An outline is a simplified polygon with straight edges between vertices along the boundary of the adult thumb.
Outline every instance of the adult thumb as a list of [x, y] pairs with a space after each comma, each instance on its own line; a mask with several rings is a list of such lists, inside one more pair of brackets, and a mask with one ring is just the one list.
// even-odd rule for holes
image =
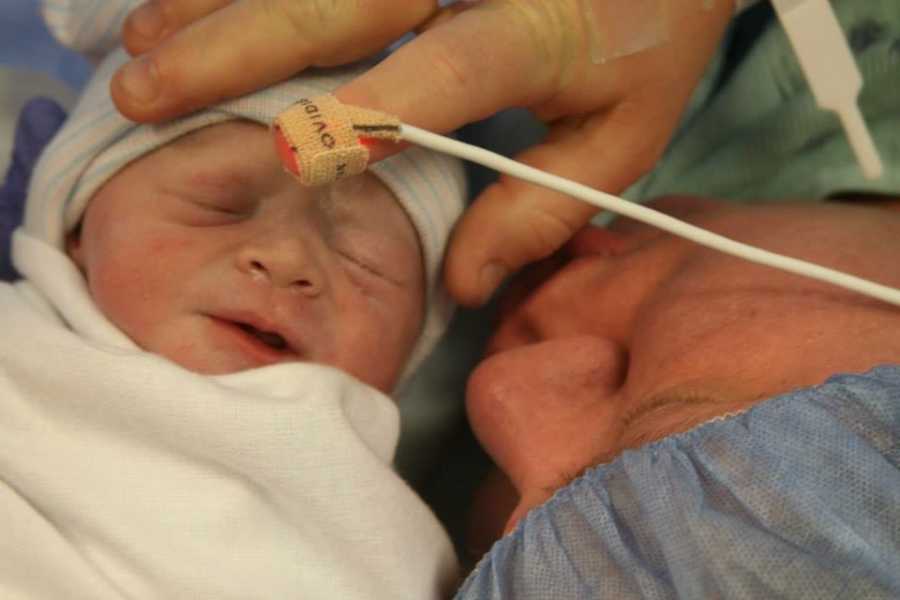
[[[549, 256], [563, 245], [598, 212], [598, 208], [567, 195], [504, 175], [495, 183], [486, 188], [462, 217], [452, 235], [445, 265], [445, 282], [451, 294], [463, 305], [476, 306], [483, 304], [507, 275], [529, 263]], [[669, 139], [672, 118], [654, 119], [644, 110], [626, 103], [620, 103], [608, 111], [576, 119], [567, 119], [553, 126], [546, 140], [520, 154], [516, 159], [531, 166], [609, 193], [618, 194], [652, 168]]]

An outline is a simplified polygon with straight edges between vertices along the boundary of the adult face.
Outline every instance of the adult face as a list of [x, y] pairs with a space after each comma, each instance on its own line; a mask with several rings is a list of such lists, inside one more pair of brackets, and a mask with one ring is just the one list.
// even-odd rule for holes
[[333, 365], [386, 392], [394, 385], [418, 336], [424, 312], [424, 275], [417, 234], [394, 196], [373, 176], [368, 174], [342, 182], [325, 191], [304, 189], [283, 171], [266, 128], [245, 122], [229, 122], [196, 131], [130, 164], [106, 183], [88, 205], [80, 231], [69, 239], [69, 253], [85, 274], [92, 297], [105, 315], [140, 346], [201, 374], [222, 374], [288, 361], [309, 361]]
[[[467, 394], [467, 410], [476, 435], [508, 480], [482, 493], [475, 509], [475, 545], [484, 544], [523, 515], [586, 468], [609, 461], [623, 451], [745, 408], [774, 394], [819, 383], [837, 371], [857, 371], [900, 358], [900, 309], [843, 290], [721, 254], [640, 224], [622, 221], [609, 229], [592, 228], [579, 233], [564, 253], [538, 266], [512, 285], [502, 305], [499, 326], [489, 345], [489, 355], [471, 376]], [[895, 260], [900, 252], [900, 215], [880, 209], [845, 205], [774, 205], [745, 207], [689, 198], [670, 198], [657, 203], [657, 207], [714, 232], [757, 246], [897, 286], [900, 282]], [[502, 520], [481, 519], [477, 515], [496, 515], [503, 504]]]

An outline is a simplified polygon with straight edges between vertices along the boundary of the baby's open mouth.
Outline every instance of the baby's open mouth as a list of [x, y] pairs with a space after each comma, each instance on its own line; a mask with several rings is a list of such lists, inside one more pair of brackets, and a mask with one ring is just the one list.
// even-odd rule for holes
[[268, 346], [279, 351], [286, 351], [290, 350], [288, 343], [281, 335], [277, 333], [260, 330], [246, 323], [235, 322], [235, 325], [247, 333], [255, 337]]

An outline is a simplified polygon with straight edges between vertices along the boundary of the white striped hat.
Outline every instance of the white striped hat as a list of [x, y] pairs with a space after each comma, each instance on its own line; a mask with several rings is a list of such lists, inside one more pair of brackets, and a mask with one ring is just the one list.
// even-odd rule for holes
[[[359, 67], [308, 71], [290, 80], [164, 124], [143, 126], [123, 118], [114, 106], [109, 93], [109, 83], [114, 72], [129, 59], [124, 49], [115, 48], [103, 59], [64, 126], [44, 152], [33, 173], [24, 219], [24, 232], [62, 250], [66, 234], [78, 224], [88, 202], [101, 185], [130, 162], [191, 131], [228, 120], [245, 119], [269, 125], [279, 113], [300, 98], [328, 93], [363, 70]], [[397, 155], [371, 166], [370, 170], [395, 194], [417, 231], [424, 258], [427, 281], [426, 317], [420, 337], [401, 380], [406, 380], [444, 332], [454, 309], [441, 283], [442, 256], [452, 227], [464, 208], [466, 193], [464, 172], [459, 160], [414, 146]], [[124, 18], [135, 2], [131, 0], [46, 0], [44, 8], [45, 19], [59, 41], [92, 57], [108, 50], [117, 38]]]

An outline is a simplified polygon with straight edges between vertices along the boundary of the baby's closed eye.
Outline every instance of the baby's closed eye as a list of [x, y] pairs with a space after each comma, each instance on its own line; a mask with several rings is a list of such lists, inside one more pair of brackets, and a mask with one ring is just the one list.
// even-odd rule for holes
[[176, 218], [191, 226], [207, 226], [228, 225], [242, 221], [251, 216], [256, 209], [256, 203], [250, 199], [237, 195], [192, 193], [190, 194], [178, 194], [174, 199]]
[[399, 240], [393, 239], [383, 231], [368, 231], [360, 227], [352, 226], [337, 227], [332, 243], [333, 250], [349, 267], [363, 277], [378, 278], [397, 286], [403, 286], [407, 284], [409, 276], [404, 265], [409, 262], [404, 260], [406, 253], [417, 252], [417, 248], [409, 249]]
[[219, 212], [235, 215], [245, 215], [253, 210], [253, 203], [239, 198], [217, 197], [208, 198], [202, 197], [186, 198], [186, 200], [199, 208]]
[[346, 266], [352, 279], [359, 279], [364, 286], [374, 281], [378, 281], [395, 286], [403, 286], [404, 282], [400, 274], [393, 272], [398, 270], [385, 263], [384, 257], [370, 250], [357, 247], [352, 247], [345, 245], [335, 244], [334, 251]]
[[383, 272], [372, 258], [357, 251], [347, 251], [336, 248], [336, 253], [343, 259], [348, 262], [351, 266], [361, 270], [366, 273], [381, 278], [387, 278]]

